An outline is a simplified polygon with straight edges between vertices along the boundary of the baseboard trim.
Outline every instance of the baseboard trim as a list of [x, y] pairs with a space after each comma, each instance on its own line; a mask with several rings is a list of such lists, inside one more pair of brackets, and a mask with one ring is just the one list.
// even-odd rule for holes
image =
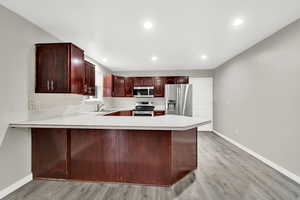
[[17, 181], [11, 185], [4, 189], [0, 191], [0, 199], [4, 198], [4, 197], [13, 192], [24, 185], [32, 180], [33, 180], [33, 176], [32, 173], [23, 178]]
[[300, 184], [300, 177], [286, 169], [277, 164], [262, 156], [252, 150], [237, 142], [216, 131], [217, 130], [213, 130], [212, 132], [217, 135], [221, 137], [232, 144], [243, 150], [251, 155], [277, 171], [291, 179], [299, 184]]

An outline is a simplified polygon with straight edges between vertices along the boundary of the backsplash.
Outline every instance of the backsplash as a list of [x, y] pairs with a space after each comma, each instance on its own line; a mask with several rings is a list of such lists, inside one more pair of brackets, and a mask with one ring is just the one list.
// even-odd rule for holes
[[[33, 120], [38, 119], [45, 119], [55, 117], [77, 114], [83, 112], [94, 111], [95, 106], [83, 102], [86, 98], [85, 96], [74, 94], [53, 94], [33, 93], [29, 98], [28, 106], [29, 114], [29, 119]], [[165, 98], [135, 98], [131, 97], [125, 98], [121, 98], [113, 97], [115, 98], [106, 97], [102, 99], [106, 109], [107, 108], [118, 108], [133, 109], [137, 101], [148, 101], [153, 102], [156, 110], [164, 110], [165, 106]]]
[[165, 99], [163, 98], [139, 98], [127, 97], [129, 98], [119, 97], [121, 98], [116, 97], [110, 98], [112, 97], [104, 97], [103, 100], [106, 108], [126, 108], [131, 109], [135, 107], [136, 102], [141, 101], [148, 101], [153, 102], [154, 105], [156, 110], [164, 110], [165, 106]]
[[28, 106], [29, 114], [29, 118], [32, 119], [37, 119], [53, 117], [60, 116], [70, 115], [78, 113], [84, 109], [83, 103], [84, 96], [75, 94], [50, 94], [34, 93], [27, 99], [29, 99]]

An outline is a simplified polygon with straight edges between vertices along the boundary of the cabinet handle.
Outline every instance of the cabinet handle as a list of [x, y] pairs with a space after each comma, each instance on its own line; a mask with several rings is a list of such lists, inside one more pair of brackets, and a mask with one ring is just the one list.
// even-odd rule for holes
[[51, 80], [51, 88], [53, 92], [54, 89], [54, 80]]
[[50, 88], [50, 82], [51, 81], [47, 80], [47, 89], [49, 92]]

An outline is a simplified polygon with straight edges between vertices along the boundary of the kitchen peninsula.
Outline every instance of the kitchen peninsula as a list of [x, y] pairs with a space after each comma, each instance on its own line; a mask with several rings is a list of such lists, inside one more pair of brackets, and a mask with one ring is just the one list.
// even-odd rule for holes
[[170, 186], [192, 171], [197, 168], [197, 127], [209, 123], [209, 121], [196, 118], [172, 115], [168, 115], [153, 117], [113, 116], [102, 116], [98, 114], [81, 114], [67, 117], [59, 117], [45, 120], [27, 121], [11, 123], [9, 127], [18, 128], [31, 128], [32, 132], [32, 170], [34, 179], [58, 179], [133, 183], [166, 186]]

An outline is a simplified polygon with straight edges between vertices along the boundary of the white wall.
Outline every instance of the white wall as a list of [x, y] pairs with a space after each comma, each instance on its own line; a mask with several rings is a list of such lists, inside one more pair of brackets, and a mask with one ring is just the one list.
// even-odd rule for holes
[[33, 90], [34, 86], [35, 54], [34, 44], [40, 42], [56, 42], [59, 40], [35, 26], [29, 22], [11, 12], [0, 5], [0, 57], [1, 62], [0, 73], [0, 90], [1, 94], [0, 103], [0, 174], [0, 190], [31, 173], [31, 141], [30, 134], [28, 129], [14, 129], [8, 128], [8, 123], [12, 120], [19, 120], [28, 118], [29, 114], [28, 104], [29, 98]]
[[[191, 85], [192, 83], [193, 91], [193, 117], [196, 117], [213, 121], [213, 78], [211, 77], [204, 78], [206, 77], [202, 78], [191, 78], [190, 81]], [[199, 131], [211, 131], [213, 126], [212, 122], [209, 124], [205, 125], [198, 128]]]
[[299, 146], [300, 138], [299, 130], [300, 110], [300, 23], [300, 19], [277, 33], [221, 66], [216, 71], [214, 79], [214, 128], [222, 134], [236, 141], [275, 163], [300, 176], [300, 150]]
[[[82, 95], [66, 94], [34, 94], [35, 78], [35, 43], [60, 42], [59, 40], [28, 21], [5, 8], [0, 5], [0, 58], [1, 62], [0, 73], [0, 90], [1, 94], [0, 103], [0, 191], [22, 178], [31, 173], [31, 136], [29, 129], [12, 129], [7, 127], [10, 121], [24, 120], [30, 118], [41, 118], [52, 117], [56, 115], [67, 114], [71, 114], [77, 112], [83, 99]], [[97, 65], [96, 71], [108, 74], [109, 70], [90, 58], [90, 61]]]

